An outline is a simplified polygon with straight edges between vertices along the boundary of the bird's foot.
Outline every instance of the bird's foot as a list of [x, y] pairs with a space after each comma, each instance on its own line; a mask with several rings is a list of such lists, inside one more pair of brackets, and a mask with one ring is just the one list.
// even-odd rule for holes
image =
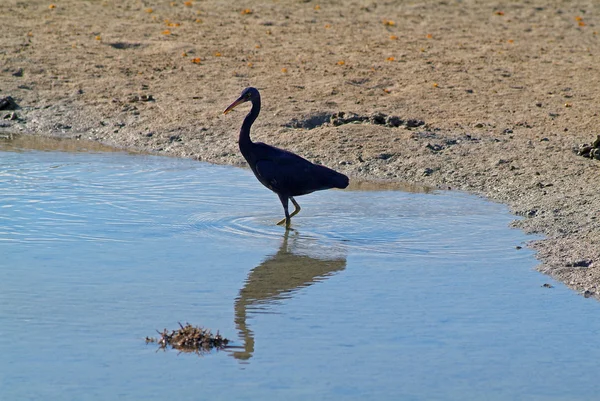
[[291, 219], [289, 218], [285, 218], [283, 219], [276, 224], [279, 225], [284, 225], [285, 223], [286, 230], [289, 230], [291, 225]]

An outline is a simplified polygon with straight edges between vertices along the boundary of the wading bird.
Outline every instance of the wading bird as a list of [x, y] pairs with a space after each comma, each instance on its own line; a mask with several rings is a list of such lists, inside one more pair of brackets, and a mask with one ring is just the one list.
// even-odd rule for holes
[[[278, 226], [285, 223], [287, 230], [290, 226], [291, 217], [295, 216], [301, 209], [294, 197], [311, 193], [315, 191], [333, 188], [347, 188], [349, 181], [348, 177], [324, 166], [315, 164], [291, 152], [260, 142], [252, 142], [250, 135], [251, 126], [259, 115], [261, 106], [260, 93], [256, 88], [250, 87], [243, 90], [240, 97], [225, 110], [224, 114], [241, 104], [247, 102], [251, 102], [252, 108], [243, 121], [239, 137], [239, 149], [255, 175], [260, 182], [278, 195], [285, 212], [285, 218], [278, 222]], [[288, 210], [288, 200], [293, 203], [295, 210], [290, 214]]]

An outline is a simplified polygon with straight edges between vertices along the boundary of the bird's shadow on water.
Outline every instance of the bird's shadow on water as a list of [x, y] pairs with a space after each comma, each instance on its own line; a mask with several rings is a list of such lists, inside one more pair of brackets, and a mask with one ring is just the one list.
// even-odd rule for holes
[[313, 238], [302, 237], [297, 231], [286, 230], [279, 249], [276, 253], [268, 257], [256, 267], [250, 271], [243, 287], [240, 291], [234, 306], [236, 327], [243, 345], [230, 353], [233, 357], [241, 361], [247, 361], [253, 356], [255, 349], [255, 336], [248, 323], [248, 319], [252, 314], [263, 313], [281, 301], [290, 298], [299, 290], [325, 280], [346, 268], [346, 255], [344, 251], [335, 251], [326, 247]]

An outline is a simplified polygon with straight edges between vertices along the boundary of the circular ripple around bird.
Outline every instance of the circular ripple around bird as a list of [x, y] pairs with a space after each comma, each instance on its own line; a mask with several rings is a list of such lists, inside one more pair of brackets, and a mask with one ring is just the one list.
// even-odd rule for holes
[[[3, 167], [0, 183], [5, 189], [1, 206], [7, 213], [0, 214], [0, 241], [25, 241], [33, 243], [57, 241], [136, 241], [146, 238], [187, 236], [207, 236], [221, 242], [237, 238], [252, 246], [264, 239], [282, 239], [286, 228], [274, 224], [284, 215], [277, 196], [261, 186], [248, 170], [236, 168], [209, 165], [187, 160], [120, 154], [83, 154], [31, 152], [24, 167], [21, 154], [3, 153]], [[441, 192], [434, 194], [424, 194], [395, 191], [327, 191], [297, 198], [303, 209], [293, 220], [290, 234], [304, 240], [310, 246], [324, 250], [389, 255], [422, 254], [437, 258], [477, 256], [488, 258], [508, 245], [501, 238], [492, 246], [481, 238], [496, 236], [490, 217], [503, 219], [507, 225], [511, 218], [504, 207], [465, 194]]]

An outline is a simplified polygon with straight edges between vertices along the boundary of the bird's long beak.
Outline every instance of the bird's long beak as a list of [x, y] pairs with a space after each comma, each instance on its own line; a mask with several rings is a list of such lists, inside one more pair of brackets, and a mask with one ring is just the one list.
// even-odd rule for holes
[[223, 113], [224, 114], [226, 114], [232, 110], [239, 105], [245, 102], [246, 101], [242, 96], [235, 101], [228, 107], [226, 109]]

